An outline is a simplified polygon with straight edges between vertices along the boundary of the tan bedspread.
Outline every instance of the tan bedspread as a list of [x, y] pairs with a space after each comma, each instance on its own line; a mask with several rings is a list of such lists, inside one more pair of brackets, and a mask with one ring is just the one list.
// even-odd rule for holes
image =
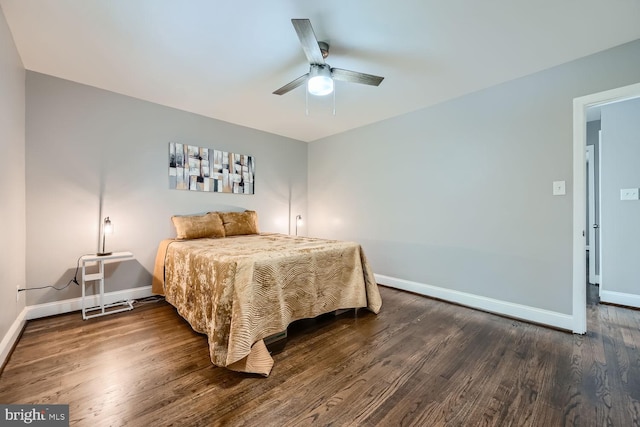
[[207, 335], [212, 363], [239, 371], [269, 375], [274, 362], [262, 339], [285, 330], [292, 321], [313, 317], [339, 309], [365, 307], [375, 313], [381, 309], [381, 299], [376, 282], [361, 247], [357, 243], [273, 234], [261, 234], [213, 239], [200, 239], [184, 241], [165, 240], [159, 246], [154, 273], [153, 291], [163, 295], [190, 324], [194, 330]]

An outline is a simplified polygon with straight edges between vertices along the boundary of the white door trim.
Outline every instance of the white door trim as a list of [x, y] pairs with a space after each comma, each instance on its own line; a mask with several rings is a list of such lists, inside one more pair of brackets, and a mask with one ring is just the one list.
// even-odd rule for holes
[[584, 234], [586, 230], [586, 163], [584, 159], [586, 147], [586, 111], [588, 107], [604, 105], [640, 97], [640, 83], [576, 98], [573, 101], [573, 235], [573, 333], [583, 334], [587, 332], [586, 317], [586, 274], [585, 239]]

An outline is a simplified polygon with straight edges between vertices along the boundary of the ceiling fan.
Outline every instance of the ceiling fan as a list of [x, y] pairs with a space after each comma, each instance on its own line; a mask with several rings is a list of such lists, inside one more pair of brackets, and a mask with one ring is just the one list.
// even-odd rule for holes
[[324, 61], [329, 53], [329, 45], [325, 42], [318, 42], [310, 22], [308, 19], [291, 19], [292, 23], [295, 29], [303, 49], [310, 64], [310, 69], [308, 73], [294, 80], [273, 92], [273, 94], [282, 95], [298, 87], [307, 82], [307, 87], [310, 94], [320, 96], [329, 94], [333, 92], [334, 80], [377, 86], [381, 83], [384, 77], [331, 67]]

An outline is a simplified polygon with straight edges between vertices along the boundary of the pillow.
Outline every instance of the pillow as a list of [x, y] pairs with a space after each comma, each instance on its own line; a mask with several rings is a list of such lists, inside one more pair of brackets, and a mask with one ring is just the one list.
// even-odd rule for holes
[[259, 234], [257, 212], [249, 210], [242, 212], [221, 212], [219, 213], [222, 219], [226, 236], [255, 234]]
[[220, 215], [216, 212], [210, 212], [204, 215], [182, 216], [172, 216], [172, 221], [176, 229], [177, 239], [183, 240], [188, 239], [225, 237], [225, 230]]

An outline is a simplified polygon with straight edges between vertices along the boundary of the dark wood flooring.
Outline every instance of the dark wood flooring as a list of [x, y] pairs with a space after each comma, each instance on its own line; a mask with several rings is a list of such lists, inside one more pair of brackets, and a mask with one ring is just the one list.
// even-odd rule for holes
[[30, 321], [0, 377], [0, 403], [69, 403], [72, 426], [214, 426], [302, 426], [306, 425], [421, 426], [637, 426], [640, 422], [640, 311], [615, 306], [590, 304], [588, 311], [589, 334], [581, 336], [484, 313], [381, 286], [384, 305], [378, 316], [364, 310], [300, 322], [292, 326], [286, 344], [274, 355], [275, 365], [269, 378], [236, 373], [210, 365], [206, 337], [195, 333], [166, 302], [144, 304], [129, 312], [83, 321], [78, 313]]

